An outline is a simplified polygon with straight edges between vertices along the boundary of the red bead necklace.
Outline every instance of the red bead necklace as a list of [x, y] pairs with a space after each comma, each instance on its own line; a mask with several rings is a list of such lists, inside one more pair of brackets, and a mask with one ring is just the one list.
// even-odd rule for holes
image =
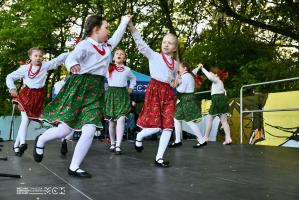
[[30, 64], [28, 72], [28, 77], [32, 79], [36, 77], [39, 73], [41, 69], [42, 66], [38, 66], [40, 67], [35, 71], [37, 72], [33, 72], [32, 69], [32, 64]]
[[174, 60], [175, 59], [171, 58], [171, 63], [169, 62], [168, 61], [164, 53], [162, 51], [161, 54], [164, 61], [169, 69], [174, 70]]

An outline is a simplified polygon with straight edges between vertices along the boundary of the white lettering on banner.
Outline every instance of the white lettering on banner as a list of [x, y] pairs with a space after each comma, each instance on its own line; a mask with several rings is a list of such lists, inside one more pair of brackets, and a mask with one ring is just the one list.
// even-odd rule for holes
[[142, 84], [138, 85], [134, 88], [137, 92], [141, 93], [139, 92], [144, 92], [145, 94], [147, 86], [148, 85], [140, 85]]

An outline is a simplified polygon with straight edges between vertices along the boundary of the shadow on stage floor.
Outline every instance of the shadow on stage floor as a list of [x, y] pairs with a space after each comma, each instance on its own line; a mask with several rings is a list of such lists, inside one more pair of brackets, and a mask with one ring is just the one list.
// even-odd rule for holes
[[229, 200], [238, 199], [299, 199], [299, 149], [292, 148], [239, 145], [224, 146], [220, 143], [212, 142], [202, 149], [193, 149], [192, 147], [195, 141], [189, 140], [184, 142], [183, 146], [176, 149], [167, 149], [165, 158], [170, 161], [171, 167], [167, 169], [156, 168], [153, 163], [157, 149], [158, 141], [144, 141], [145, 150], [141, 153], [134, 152], [133, 142], [127, 141], [123, 143], [123, 155], [117, 156], [108, 151], [106, 144], [95, 139], [93, 145], [81, 167], [93, 175], [92, 179], [80, 179], [68, 176], [67, 171], [76, 142], [68, 142], [69, 152], [64, 158], [60, 154], [60, 143], [56, 141], [49, 143], [46, 147], [44, 161], [40, 164], [35, 163], [32, 157], [33, 141], [29, 142], [29, 148], [21, 158], [15, 156], [11, 148], [13, 142], [5, 142], [0, 156], [8, 156], [8, 161], [0, 161], [0, 173], [21, 174], [23, 178], [19, 179], [0, 177], [0, 200], [27, 199], [68, 199], [77, 200], [89, 199], [120, 200], [124, 199], [133, 200], [145, 199], [156, 200], [163, 199], [167, 200], [182, 199], [188, 200], [193, 199], [225, 199]]

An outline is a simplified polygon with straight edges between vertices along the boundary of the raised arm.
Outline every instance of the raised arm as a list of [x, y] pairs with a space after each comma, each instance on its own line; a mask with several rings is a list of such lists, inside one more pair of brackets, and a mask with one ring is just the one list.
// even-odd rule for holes
[[202, 71], [209, 80], [213, 82], [217, 82], [219, 79], [214, 75], [209, 72], [204, 68], [202, 64], [199, 64], [198, 66], [199, 70], [201, 67]]
[[47, 69], [50, 70], [55, 69], [59, 66], [64, 63], [69, 53], [63, 53], [61, 54], [57, 57], [47, 62], [46, 61]]
[[155, 52], [145, 43], [140, 34], [135, 27], [132, 22], [130, 22], [128, 28], [129, 26], [129, 29], [132, 34], [134, 40], [138, 49], [143, 55], [149, 59], [150, 59]]
[[202, 68], [202, 71], [210, 81], [215, 82], [217, 82], [219, 79], [216, 78], [216, 76], [207, 71], [205, 68]]
[[197, 74], [200, 68], [198, 67], [196, 67], [196, 68], [192, 70], [192, 72], [194, 75], [198, 75]]
[[121, 20], [121, 22], [117, 29], [114, 33], [112, 37], [108, 40], [108, 42], [112, 47], [113, 50], [118, 44], [122, 38], [126, 30], [128, 24], [132, 17], [133, 16], [127, 15], [127, 16], [123, 16]]

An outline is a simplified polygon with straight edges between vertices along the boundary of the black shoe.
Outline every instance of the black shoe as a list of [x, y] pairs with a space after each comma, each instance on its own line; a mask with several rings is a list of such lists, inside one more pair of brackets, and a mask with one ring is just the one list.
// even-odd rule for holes
[[81, 168], [76, 169], [75, 171], [73, 171], [70, 169], [68, 169], [68, 174], [71, 176], [73, 176], [81, 178], [91, 178], [92, 177], [90, 173], [89, 175], [89, 173], [84, 171], [82, 172], [76, 172]]
[[62, 155], [65, 155], [68, 151], [67, 143], [66, 139], [64, 139], [61, 145], [61, 147], [60, 151]]
[[192, 147], [194, 148], [202, 148], [202, 147], [207, 145], [207, 142], [205, 142], [201, 144], [199, 143], [197, 143], [197, 144]]
[[137, 145], [136, 147], [136, 142], [142, 142], [137, 140], [136, 139], [135, 146], [135, 150], [138, 152], [142, 152], [144, 150], [143, 146], [138, 147]]
[[25, 151], [28, 147], [29, 146], [25, 143], [26, 144], [21, 144], [20, 146], [20, 150], [19, 151], [21, 155], [23, 155]]
[[109, 149], [111, 152], [115, 152], [115, 145], [111, 145]]
[[115, 148], [115, 154], [117, 155], [121, 155], [122, 153], [121, 148], [117, 146]]
[[[164, 160], [160, 158], [161, 159], [159, 159], [154, 162], [156, 167], [167, 168], [169, 167], [169, 161], [164, 161]], [[164, 162], [161, 163], [157, 161], [161, 160]]]
[[169, 148], [175, 148], [181, 146], [182, 146], [182, 142], [176, 143], [174, 142], [168, 145]]
[[13, 147], [13, 150], [16, 156], [21, 157], [22, 155], [20, 152], [20, 150], [16, 152], [15, 149], [19, 149], [19, 147]]
[[15, 155], [19, 157], [22, 157], [22, 154], [19, 152], [15, 152]]
[[41, 135], [38, 135], [35, 140], [35, 143], [33, 153], [34, 160], [39, 163], [40, 162], [41, 162], [43, 158], [43, 154], [37, 154], [36, 149], [44, 149], [44, 147], [37, 147], [37, 143], [38, 139], [40, 136]]

